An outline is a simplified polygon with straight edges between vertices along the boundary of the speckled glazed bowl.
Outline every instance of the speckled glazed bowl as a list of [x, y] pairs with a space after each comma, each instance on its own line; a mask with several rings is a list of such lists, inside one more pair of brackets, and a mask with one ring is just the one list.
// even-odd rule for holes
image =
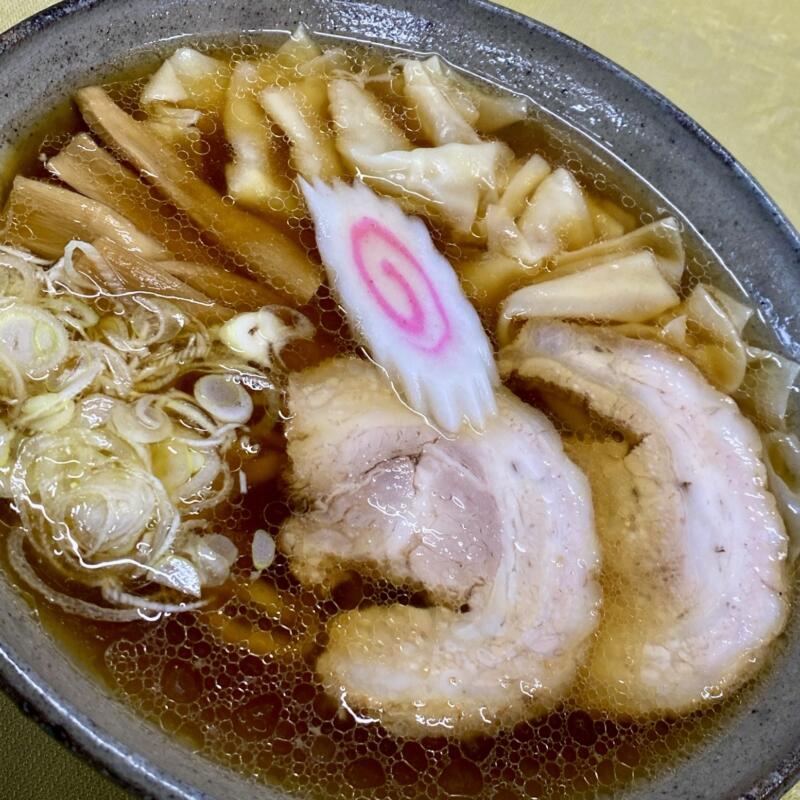
[[[289, 30], [302, 20], [312, 30], [440, 53], [454, 63], [527, 94], [542, 106], [542, 119], [569, 147], [618, 179], [623, 163], [661, 191], [664, 199], [656, 205], [674, 212], [673, 203], [690, 223], [689, 244], [713, 259], [721, 257], [744, 287], [756, 298], [764, 317], [780, 332], [778, 347], [797, 355], [800, 332], [796, 301], [800, 294], [800, 239], [776, 207], [733, 158], [693, 122], [642, 83], [584, 47], [532, 21], [478, 0], [389, 0], [385, 3], [351, 0], [68, 0], [0, 36], [0, 149], [10, 147], [43, 110], [81, 84], [98, 80], [134, 52], [157, 51], [165, 39], [173, 46], [177, 37], [234, 37], [241, 31]], [[162, 798], [277, 798], [280, 794], [195, 755], [131, 713], [79, 671], [44, 632], [21, 597], [0, 576], [0, 674], [10, 691], [46, 723], [62, 730], [71, 742], [136, 790]], [[800, 761], [800, 621], [796, 613], [773, 663], [709, 741], [652, 781], [635, 784], [625, 795], [632, 798], [763, 798], [775, 796], [797, 775]], [[595, 144], [585, 156], [588, 140]]]

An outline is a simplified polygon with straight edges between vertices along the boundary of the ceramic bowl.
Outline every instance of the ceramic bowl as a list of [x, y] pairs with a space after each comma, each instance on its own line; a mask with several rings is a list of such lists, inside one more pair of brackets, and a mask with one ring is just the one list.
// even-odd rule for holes
[[[712, 261], [719, 256], [756, 300], [763, 315], [780, 335], [780, 347], [797, 357], [800, 327], [795, 305], [800, 294], [800, 240], [785, 218], [745, 170], [700, 127], [640, 81], [584, 46], [533, 21], [480, 0], [390, 0], [381, 4], [362, 0], [224, 0], [69, 0], [17, 26], [0, 38], [0, 156], [25, 134], [32, 120], [79, 85], [101, 79], [135, 52], [157, 52], [166, 39], [172, 47], [180, 37], [231, 38], [244, 31], [289, 30], [302, 21], [313, 31], [348, 36], [415, 50], [439, 52], [451, 62], [530, 96], [540, 107], [541, 124], [601, 171], [619, 177], [631, 169], [662, 194], [655, 204], [672, 212], [676, 206], [688, 223], [689, 245]], [[134, 715], [78, 669], [42, 629], [22, 598], [0, 577], [0, 673], [8, 689], [46, 724], [62, 729], [68, 740], [134, 789], [161, 798], [279, 798], [282, 792], [248, 780], [195, 754]], [[636, 783], [622, 794], [631, 798], [766, 798], [777, 794], [797, 775], [800, 756], [800, 627], [796, 613], [765, 676], [729, 713], [723, 727], [687, 757], [649, 781]]]

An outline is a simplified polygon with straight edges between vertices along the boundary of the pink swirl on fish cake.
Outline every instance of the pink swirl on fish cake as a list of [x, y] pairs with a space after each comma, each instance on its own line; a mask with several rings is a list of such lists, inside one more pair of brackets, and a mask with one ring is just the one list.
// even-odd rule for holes
[[[372, 217], [365, 216], [352, 225], [350, 233], [353, 257], [359, 274], [370, 294], [387, 317], [404, 335], [404, 339], [419, 350], [438, 355], [444, 350], [452, 338], [451, 325], [438, 292], [423, 267], [408, 248], [386, 227]], [[382, 291], [374, 273], [379, 269], [384, 279], [396, 285], [407, 302], [408, 309], [401, 309]], [[412, 285], [412, 280], [425, 288], [421, 296]], [[379, 257], [371, 259], [369, 251], [372, 242]]]

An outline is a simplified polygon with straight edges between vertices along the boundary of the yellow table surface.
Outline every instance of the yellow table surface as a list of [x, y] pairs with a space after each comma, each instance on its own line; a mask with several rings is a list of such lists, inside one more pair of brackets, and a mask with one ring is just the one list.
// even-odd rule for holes
[[[689, 0], [506, 0], [505, 5], [531, 16], [583, 42], [630, 70], [676, 103], [715, 136], [758, 179], [796, 227], [800, 227], [800, 7], [795, 0], [709, 0], [703, 3]], [[50, 739], [0, 694], [0, 800], [70, 800], [127, 798], [127, 794]], [[0, 0], [0, 31], [52, 3], [41, 0]], [[784, 800], [800, 800], [800, 789], [794, 788]]]

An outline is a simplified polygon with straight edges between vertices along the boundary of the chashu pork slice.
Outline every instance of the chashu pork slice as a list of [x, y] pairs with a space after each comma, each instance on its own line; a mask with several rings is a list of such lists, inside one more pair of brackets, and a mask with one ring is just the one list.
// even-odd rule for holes
[[565, 455], [555, 429], [545, 417], [503, 389], [498, 393], [498, 412], [482, 434], [470, 430], [452, 439], [443, 437], [399, 400], [381, 374], [369, 363], [353, 359], [337, 359], [290, 378], [288, 443], [293, 491], [309, 505], [307, 513], [289, 518], [278, 540], [296, 575], [306, 583], [327, 582], [343, 566], [356, 566], [399, 583], [426, 589], [432, 606], [424, 608], [396, 604], [358, 609], [336, 615], [328, 626], [329, 642], [316, 667], [329, 691], [346, 706], [402, 735], [420, 736], [454, 731], [459, 734], [521, 720], [553, 705], [570, 687], [597, 623], [598, 588], [595, 577], [598, 561], [589, 486], [584, 476]]
[[755, 671], [787, 619], [786, 535], [772, 495], [768, 492], [759, 435], [732, 399], [713, 388], [689, 361], [659, 344], [631, 339], [605, 330], [561, 322], [527, 322], [513, 343], [500, 351], [500, 373], [515, 384], [560, 391], [580, 400], [588, 411], [625, 436], [628, 444], [575, 444], [567, 448], [584, 467], [592, 484], [604, 565], [604, 613], [588, 663], [587, 695], [592, 704], [631, 714], [684, 712], [730, 692]]

